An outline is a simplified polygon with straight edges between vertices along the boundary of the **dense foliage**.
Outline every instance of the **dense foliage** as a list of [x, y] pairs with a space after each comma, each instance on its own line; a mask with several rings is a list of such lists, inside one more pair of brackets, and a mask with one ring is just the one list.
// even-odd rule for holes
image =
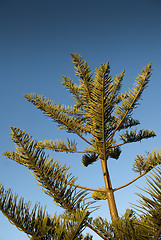
[[[139, 173], [138, 177], [123, 186], [113, 189], [108, 169], [108, 158], [118, 159], [122, 150], [121, 146], [129, 143], [141, 141], [156, 136], [155, 131], [144, 129], [137, 130], [132, 128], [139, 125], [139, 121], [131, 117], [134, 109], [137, 107], [142, 94], [148, 83], [151, 73], [151, 64], [146, 65], [138, 76], [135, 81], [132, 89], [124, 93], [120, 92], [123, 79], [125, 72], [124, 70], [113, 79], [110, 75], [110, 69], [109, 62], [100, 65], [99, 69], [96, 69], [95, 74], [92, 73], [87, 64], [79, 54], [71, 54], [76, 73], [79, 79], [79, 84], [75, 84], [69, 77], [63, 75], [63, 81], [62, 83], [75, 99], [75, 103], [73, 107], [63, 105], [59, 105], [35, 93], [28, 94], [24, 95], [29, 102], [39, 109], [49, 118], [58, 124], [59, 128], [65, 130], [69, 133], [74, 133], [84, 140], [87, 145], [84, 150], [78, 150], [76, 141], [70, 140], [53, 140], [37, 141], [24, 131], [15, 127], [11, 127], [11, 139], [15, 143], [16, 151], [7, 151], [3, 154], [7, 157], [28, 168], [36, 179], [43, 192], [52, 198], [55, 203], [64, 209], [64, 214], [51, 216], [46, 211], [42, 206], [36, 203], [32, 210], [29, 202], [25, 202], [22, 196], [18, 201], [18, 195], [13, 195], [12, 189], [5, 190], [3, 185], [0, 186], [0, 209], [5, 216], [17, 227], [25, 232], [32, 239], [50, 240], [55, 239], [79, 239], [90, 240], [94, 238], [88, 234], [85, 237], [82, 233], [86, 226], [91, 229], [103, 239], [159, 239], [161, 232], [161, 170], [159, 166], [161, 162], [161, 150], [147, 153], [147, 156], [137, 155], [133, 168], [135, 172]], [[77, 185], [76, 178], [69, 173], [69, 168], [65, 165], [62, 166], [60, 162], [46, 156], [45, 149], [50, 149], [54, 151], [72, 153], [82, 153], [81, 163], [86, 167], [98, 161], [101, 161], [102, 173], [105, 185], [105, 188], [92, 189]], [[152, 170], [152, 175], [148, 179], [148, 189], [143, 189], [149, 196], [143, 194], [139, 194], [140, 199], [138, 206], [134, 206], [134, 210], [128, 209], [124, 215], [119, 218], [115, 199], [114, 192], [132, 183]], [[101, 217], [92, 220], [91, 214], [93, 210], [92, 205], [95, 200], [107, 200], [112, 222]], [[92, 196], [94, 200], [87, 193], [92, 190]], [[118, 130], [121, 138], [116, 138]], [[140, 213], [138, 216], [136, 212]]]

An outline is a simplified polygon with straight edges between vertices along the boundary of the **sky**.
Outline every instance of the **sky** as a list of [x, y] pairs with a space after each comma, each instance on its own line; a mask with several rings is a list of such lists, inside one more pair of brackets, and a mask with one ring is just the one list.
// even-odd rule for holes
[[[128, 144], [122, 147], [122, 153], [119, 160], [109, 160], [108, 164], [112, 182], [114, 189], [134, 179], [138, 175], [132, 171], [133, 163], [137, 154], [142, 154], [160, 147], [161, 139], [160, 121], [161, 117], [161, 110], [160, 106], [161, 100], [161, 13], [161, 0], [139, 0], [131, 1], [87, 0], [77, 1], [71, 0], [67, 1], [63, 0], [58, 1], [52, 0], [45, 1], [39, 0], [0, 0], [0, 99], [1, 105], [0, 130], [1, 136], [0, 153], [10, 150], [14, 150], [14, 145], [9, 136], [11, 126], [19, 127], [32, 135], [37, 140], [54, 139], [73, 139], [77, 140], [79, 151], [84, 147], [83, 142], [72, 134], [68, 134], [58, 129], [56, 124], [49, 120], [22, 96], [25, 94], [33, 92], [43, 95], [57, 103], [69, 105], [73, 105], [73, 100], [61, 83], [63, 75], [70, 76], [77, 84], [78, 80], [75, 75], [70, 53], [80, 53], [93, 71], [102, 63], [110, 62], [111, 72], [113, 78], [125, 68], [126, 73], [122, 88], [123, 92], [130, 88], [143, 67], [151, 61], [153, 70], [148, 87], [144, 92], [140, 103], [133, 116], [142, 123], [137, 128], [151, 129], [155, 131], [157, 135], [154, 139], [145, 140], [140, 143]], [[43, 206], [47, 205], [47, 211], [52, 215], [62, 213], [61, 209], [56, 206], [49, 197], [39, 190], [35, 180], [27, 169], [0, 155], [0, 180], [6, 189], [10, 188], [27, 201], [40, 202]], [[74, 155], [48, 152], [54, 159], [71, 166], [70, 171], [74, 176], [78, 178], [77, 183], [92, 188], [103, 187], [103, 182], [99, 161], [86, 168], [81, 163], [81, 155]], [[115, 193], [116, 201], [120, 216], [125, 212], [126, 208], [130, 208], [130, 203], [136, 203], [138, 198], [134, 193], [141, 191], [135, 186], [146, 187], [145, 179], [141, 179], [132, 185]], [[25, 240], [29, 239], [25, 233], [18, 231], [16, 227], [10, 224], [6, 218], [0, 212], [0, 240]], [[101, 216], [111, 221], [106, 202], [99, 202], [100, 209], [93, 213], [93, 217]], [[94, 236], [96, 240], [101, 238]]]

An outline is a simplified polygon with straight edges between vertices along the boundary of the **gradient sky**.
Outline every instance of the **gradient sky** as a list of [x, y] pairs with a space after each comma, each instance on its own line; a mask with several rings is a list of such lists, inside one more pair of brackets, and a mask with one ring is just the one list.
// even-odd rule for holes
[[[124, 146], [119, 160], [110, 160], [108, 164], [112, 182], [114, 188], [123, 185], [138, 176], [132, 170], [133, 163], [137, 154], [142, 154], [160, 147], [161, 139], [160, 121], [161, 117], [161, 16], [161, 0], [137, 0], [133, 1], [125, 0], [120, 1], [98, 0], [67, 1], [63, 0], [58, 1], [52, 0], [45, 1], [39, 0], [0, 0], [0, 98], [1, 106], [0, 129], [1, 137], [0, 152], [2, 153], [7, 150], [14, 150], [14, 145], [9, 137], [10, 126], [15, 126], [27, 131], [38, 140], [51, 139], [76, 139], [80, 150], [84, 144], [72, 134], [67, 134], [57, 129], [57, 125], [48, 119], [22, 96], [27, 93], [35, 92], [43, 95], [57, 103], [73, 105], [73, 100], [61, 84], [62, 75], [66, 75], [77, 81], [70, 56], [71, 51], [80, 53], [88, 63], [93, 72], [102, 63], [110, 61], [111, 73], [113, 77], [124, 69], [126, 70], [122, 91], [127, 90], [131, 87], [137, 75], [145, 65], [152, 61], [153, 73], [148, 87], [144, 92], [140, 106], [134, 112], [134, 117], [140, 120], [141, 124], [138, 128], [148, 128], [156, 131], [157, 137], [137, 143]], [[47, 211], [53, 214], [57, 211], [58, 214], [62, 212], [44, 193], [40, 191], [29, 171], [16, 163], [1, 156], [0, 161], [0, 179], [6, 188], [10, 187], [27, 201], [31, 200], [34, 204], [37, 200], [43, 205], [47, 205]], [[61, 154], [50, 152], [54, 158], [70, 165], [74, 176], [78, 177], [78, 184], [90, 187], [102, 187], [103, 184], [99, 162], [87, 168], [83, 167], [80, 160], [80, 155]], [[129, 202], [136, 203], [137, 196], [133, 193], [139, 191], [135, 185], [145, 187], [145, 179], [141, 179], [132, 185], [115, 193], [120, 216], [130, 207]], [[0, 240], [28, 240], [27, 235], [17, 230], [15, 226], [11, 225], [0, 212]], [[106, 202], [100, 202], [101, 207], [93, 216], [95, 217], [99, 215], [110, 220]]]

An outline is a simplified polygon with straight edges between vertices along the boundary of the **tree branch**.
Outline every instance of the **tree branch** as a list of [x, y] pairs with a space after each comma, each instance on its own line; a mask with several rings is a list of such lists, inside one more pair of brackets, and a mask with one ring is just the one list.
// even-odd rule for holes
[[68, 182], [67, 184], [69, 185], [83, 189], [85, 189], [91, 191], [104, 192], [106, 192], [106, 190], [98, 189], [89, 188], [82, 186], [71, 183]]
[[[56, 149], [52, 148], [46, 147], [41, 147], [41, 145], [40, 143], [40, 147], [43, 148], [51, 150], [58, 152], [62, 152], [71, 153], [89, 153], [90, 151], [83, 151], [83, 150], [81, 151], [77, 150], [79, 151], [75, 150], [76, 151], [72, 150], [60, 149], [58, 149], [54, 148]], [[92, 152], [93, 151], [91, 151], [91, 152]]]
[[[58, 108], [59, 114], [55, 114], [55, 108], [53, 112], [52, 110], [53, 106], [55, 107], [58, 105], [53, 105], [52, 103], [48, 103], [44, 102], [47, 101], [42, 99], [41, 98], [40, 96], [36, 94], [33, 98], [33, 96], [27, 96], [30, 94], [27, 94], [23, 96], [26, 97], [28, 101], [33, 103], [35, 106], [36, 107], [42, 111], [46, 116], [59, 121], [63, 124], [69, 129], [70, 129], [86, 142], [91, 145], [93, 144], [90, 142], [77, 131], [77, 130], [70, 126], [70, 124], [66, 121], [60, 117], [60, 112], [63, 110], [59, 109]], [[39, 101], [43, 101], [43, 107], [41, 102], [38, 106], [37, 102], [39, 99]], [[37, 100], [37, 99], [35, 101], [35, 98], [40, 98]]]
[[86, 225], [91, 229], [103, 239], [105, 240], [109, 240], [109, 238], [104, 237], [98, 230], [94, 228], [91, 224], [87, 223]]
[[113, 148], [124, 145], [129, 142], [122, 142], [122, 143], [115, 145], [110, 146], [110, 148]]
[[[140, 83], [142, 84], [140, 85], [138, 90], [135, 96], [134, 96], [132, 101], [128, 108], [125, 112], [122, 118], [118, 124], [113, 132], [112, 134], [111, 132], [111, 134], [107, 140], [107, 142], [113, 137], [115, 133], [118, 129], [124, 120], [127, 115], [131, 109], [132, 108], [134, 107], [138, 97], [139, 97], [139, 96], [141, 92], [145, 87], [146, 81], [147, 76], [148, 78], [148, 73], [150, 72], [147, 72], [145, 77], [144, 78], [144, 83]], [[130, 98], [131, 91], [130, 93], [129, 91], [128, 97]], [[137, 89], [137, 86], [135, 85], [134, 84], [135, 88], [134, 90]], [[140, 82], [136, 83], [139, 84], [139, 83]]]
[[131, 184], [146, 174], [148, 172], [145, 172], [143, 173], [128, 183], [117, 188], [113, 189], [113, 191], [116, 191], [121, 189]]

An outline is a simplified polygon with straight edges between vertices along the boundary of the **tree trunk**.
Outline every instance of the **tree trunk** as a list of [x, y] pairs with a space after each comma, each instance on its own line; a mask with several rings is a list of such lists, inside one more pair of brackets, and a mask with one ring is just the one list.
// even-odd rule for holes
[[114, 193], [113, 191], [111, 182], [109, 174], [107, 167], [107, 163], [103, 160], [101, 160], [101, 164], [104, 178], [105, 185], [107, 198], [108, 202], [109, 209], [110, 211], [111, 219], [112, 221], [118, 218], [118, 213], [115, 200]]

